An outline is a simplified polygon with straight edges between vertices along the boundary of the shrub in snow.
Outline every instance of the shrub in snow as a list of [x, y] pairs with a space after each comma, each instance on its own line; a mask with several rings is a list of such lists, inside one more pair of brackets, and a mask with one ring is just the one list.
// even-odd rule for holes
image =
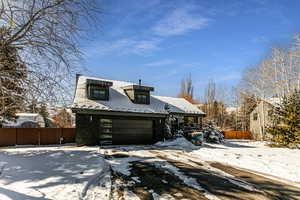
[[213, 127], [212, 128], [211, 126], [203, 130], [204, 134], [204, 138], [206, 142], [215, 143], [222, 143], [224, 139], [224, 137], [222, 133], [217, 129]]

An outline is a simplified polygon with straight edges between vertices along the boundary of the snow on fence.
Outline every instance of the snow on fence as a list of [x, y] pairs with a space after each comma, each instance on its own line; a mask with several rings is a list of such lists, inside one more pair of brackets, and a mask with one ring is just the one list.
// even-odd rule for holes
[[0, 146], [4, 146], [25, 145], [48, 145], [52, 144], [71, 143], [75, 142], [75, 128], [0, 128]]
[[252, 139], [252, 135], [250, 131], [225, 131], [223, 132], [224, 134], [224, 138], [227, 139]]

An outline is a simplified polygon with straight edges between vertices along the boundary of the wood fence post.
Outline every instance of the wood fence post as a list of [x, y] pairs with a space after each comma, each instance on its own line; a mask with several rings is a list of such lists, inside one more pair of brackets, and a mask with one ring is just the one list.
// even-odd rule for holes
[[40, 147], [41, 143], [41, 132], [40, 128], [37, 129], [38, 133], [38, 144]]
[[19, 144], [18, 143], [18, 130], [19, 129], [15, 128], [16, 129], [15, 133], [16, 131], [16, 139], [15, 143], [17, 143], [15, 145]]
[[60, 128], [59, 144], [61, 145], [62, 144], [63, 132], [63, 128]]

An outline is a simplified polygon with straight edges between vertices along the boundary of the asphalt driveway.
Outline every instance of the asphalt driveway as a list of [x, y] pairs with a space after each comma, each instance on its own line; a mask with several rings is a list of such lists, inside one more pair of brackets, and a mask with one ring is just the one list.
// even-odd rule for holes
[[195, 200], [208, 199], [216, 199], [227, 200], [231, 199], [244, 200], [252, 200], [296, 199], [300, 199], [300, 188], [298, 188], [280, 181], [271, 179], [248, 170], [238, 169], [234, 167], [215, 162], [207, 162], [188, 156], [182, 151], [150, 148], [139, 151], [131, 151], [127, 149], [118, 148], [107, 152], [106, 159], [110, 162], [119, 162], [124, 168], [124, 159], [128, 166], [128, 170], [127, 174], [121, 173], [118, 167], [112, 167], [112, 171], [113, 199], [127, 199], [123, 196], [125, 191], [130, 191], [134, 194], [134, 198], [145, 200], [168, 199], [182, 200], [187, 199]]

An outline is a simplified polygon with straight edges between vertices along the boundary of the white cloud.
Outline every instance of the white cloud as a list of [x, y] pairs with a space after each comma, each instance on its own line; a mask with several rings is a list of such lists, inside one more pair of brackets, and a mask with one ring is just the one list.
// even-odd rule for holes
[[160, 48], [158, 46], [161, 42], [162, 41], [159, 39], [139, 40], [127, 39], [122, 39], [111, 42], [101, 43], [96, 46], [90, 47], [90, 48], [86, 50], [87, 54], [87, 56], [100, 55], [128, 55], [133, 54], [142, 55], [146, 55]]
[[201, 29], [207, 25], [210, 20], [196, 13], [197, 9], [192, 6], [187, 7], [174, 9], [170, 14], [166, 16], [155, 25], [152, 30], [153, 30], [155, 34], [162, 36], [180, 35], [193, 30], [197, 30]]
[[169, 59], [165, 59], [165, 60], [158, 61], [146, 64], [145, 65], [145, 66], [156, 67], [162, 66], [169, 65], [174, 63], [174, 61]]

